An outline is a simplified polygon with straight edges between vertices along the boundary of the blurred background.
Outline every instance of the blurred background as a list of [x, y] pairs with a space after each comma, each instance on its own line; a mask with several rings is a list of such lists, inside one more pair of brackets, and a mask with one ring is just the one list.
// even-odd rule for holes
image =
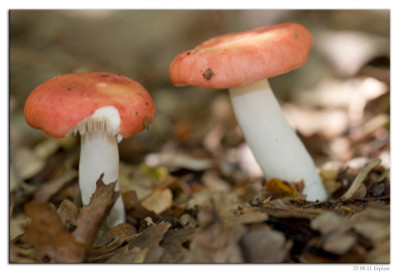
[[307, 62], [303, 67], [289, 73], [270, 79], [270, 83], [289, 121], [296, 129], [319, 166], [332, 167], [358, 162], [364, 162], [369, 158], [381, 158], [384, 165], [389, 167], [390, 69], [390, 10], [11, 10], [9, 14], [10, 84], [10, 162], [11, 190], [22, 181], [26, 181], [43, 171], [50, 158], [59, 150], [79, 153], [79, 139], [74, 137], [56, 140], [50, 138], [40, 131], [31, 128], [26, 124], [23, 114], [24, 103], [28, 95], [37, 85], [57, 75], [74, 72], [93, 71], [106, 71], [125, 75], [141, 83], [149, 92], [155, 102], [157, 112], [155, 120], [148, 130], [123, 141], [119, 144], [121, 161], [127, 164], [139, 164], [145, 161], [149, 166], [181, 164], [193, 169], [204, 167], [202, 159], [219, 160], [222, 169], [240, 170], [240, 175], [250, 177], [260, 177], [261, 173], [250, 152], [237, 125], [226, 90], [211, 90], [194, 87], [175, 87], [171, 85], [168, 72], [170, 63], [178, 53], [194, 47], [205, 40], [224, 33], [244, 31], [261, 26], [289, 22], [297, 22], [307, 27], [314, 36], [314, 44]]

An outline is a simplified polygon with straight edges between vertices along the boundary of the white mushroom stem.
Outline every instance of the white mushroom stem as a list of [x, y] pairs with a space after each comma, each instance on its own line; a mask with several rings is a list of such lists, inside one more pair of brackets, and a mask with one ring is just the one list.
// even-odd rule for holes
[[[96, 131], [81, 135], [81, 148], [79, 168], [79, 182], [83, 204], [86, 205], [89, 203], [90, 199], [96, 188], [96, 182], [102, 173], [104, 173], [103, 181], [106, 185], [119, 179], [119, 160], [118, 145], [115, 136], [111, 136], [104, 131]], [[120, 195], [116, 201], [107, 218], [107, 226], [112, 227], [125, 222], [125, 211], [122, 199]], [[118, 182], [114, 190], [119, 191]]]
[[291, 182], [298, 182], [303, 180], [305, 185], [303, 193], [307, 195], [307, 200], [313, 201], [318, 200], [325, 200], [327, 196], [325, 189], [317, 172], [313, 161], [303, 144], [288, 123], [281, 110], [280, 106], [273, 93], [266, 79], [243, 86], [229, 89], [229, 91], [236, 117], [248, 144], [265, 175], [266, 179], [277, 178]]
[[[79, 169], [79, 184], [81, 193], [82, 201], [84, 205], [88, 204], [92, 195], [96, 189], [96, 183], [102, 173], [104, 173], [103, 181], [106, 185], [119, 179], [119, 160], [118, 143], [121, 137], [118, 133], [120, 122], [120, 118], [118, 110], [112, 106], [106, 106], [98, 109], [89, 117], [82, 121], [70, 131], [73, 133], [80, 133], [81, 137], [81, 147]], [[107, 218], [107, 226], [112, 227], [125, 222], [125, 211], [123, 201], [120, 194]], [[118, 182], [114, 190], [119, 191]]]

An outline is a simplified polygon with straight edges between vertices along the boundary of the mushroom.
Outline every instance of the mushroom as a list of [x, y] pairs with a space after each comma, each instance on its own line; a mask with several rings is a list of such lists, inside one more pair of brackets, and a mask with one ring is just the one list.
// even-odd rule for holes
[[[152, 99], [143, 86], [127, 77], [105, 72], [88, 72], [84, 73], [72, 73], [55, 77], [43, 83], [30, 93], [26, 101], [24, 111], [25, 119], [31, 127], [42, 130], [51, 137], [61, 138], [70, 134], [81, 134], [81, 149], [79, 167], [79, 183], [83, 205], [87, 205], [96, 188], [96, 182], [102, 173], [104, 173], [103, 181], [107, 184], [118, 180], [119, 164], [118, 142], [145, 129], [153, 121], [155, 114], [155, 107]], [[125, 222], [125, 210], [121, 196], [119, 196], [107, 217], [107, 226], [112, 227]], [[119, 190], [118, 183], [115, 189]]]
[[310, 33], [304, 26], [294, 23], [285, 23], [277, 25], [257, 28], [246, 32], [227, 34], [205, 41], [192, 50], [185, 51], [177, 55], [170, 65], [169, 71], [172, 84], [177, 86], [192, 85], [204, 88], [228, 89], [236, 117], [246, 140], [267, 179], [276, 178], [292, 182], [304, 181], [305, 186], [303, 193], [307, 195], [307, 200], [323, 200], [327, 198], [325, 189], [317, 172], [312, 158], [294, 131], [287, 122], [271, 89], [267, 79], [274, 76], [288, 72], [301, 66], [305, 63], [312, 45], [312, 37]]

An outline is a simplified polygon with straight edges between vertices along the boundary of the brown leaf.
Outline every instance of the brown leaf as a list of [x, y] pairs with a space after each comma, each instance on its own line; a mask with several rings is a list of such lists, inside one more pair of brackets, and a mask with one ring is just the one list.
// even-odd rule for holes
[[190, 246], [190, 251], [185, 262], [194, 263], [239, 263], [243, 262], [242, 254], [239, 245], [239, 240], [245, 231], [245, 228], [241, 225], [227, 225], [219, 216], [214, 205], [212, 209], [204, 209], [199, 211], [198, 219], [200, 227], [198, 231], [194, 234], [192, 242]]
[[128, 219], [133, 218], [139, 220], [143, 219], [147, 217], [151, 217], [154, 221], [160, 218], [157, 214], [152, 211], [150, 211], [144, 207], [142, 205], [137, 196], [135, 191], [130, 191], [122, 193], [122, 195], [124, 202], [125, 210], [127, 211], [127, 215]]
[[165, 250], [165, 251], [160, 261], [162, 263], [183, 263], [185, 260], [185, 258], [188, 254], [188, 250], [187, 246], [192, 240], [194, 229], [192, 228], [185, 228], [183, 229], [172, 229], [168, 231], [160, 244]]
[[104, 174], [101, 174], [96, 184], [96, 190], [91, 197], [88, 205], [84, 206], [81, 211], [78, 217], [77, 222], [77, 227], [73, 234], [75, 240], [89, 247], [92, 245], [96, 237], [98, 231], [104, 222], [119, 194], [119, 192], [115, 192], [114, 189], [117, 181], [105, 185], [102, 179], [103, 179]]
[[138, 234], [133, 235], [130, 239], [127, 239], [128, 243], [125, 247], [117, 249], [114, 254], [107, 262], [114, 263], [138, 263], [136, 262], [154, 263], [159, 262], [165, 250], [159, 245], [165, 234], [171, 226], [171, 224], [164, 222], [157, 225], [150, 226], [142, 232]]
[[149, 250], [148, 248], [144, 249], [137, 247], [135, 247], [131, 248], [127, 245], [118, 250], [116, 253], [107, 260], [105, 261], [108, 263], [144, 263], [145, 261], [146, 256]]
[[128, 223], [122, 223], [110, 229], [103, 233], [103, 229], [99, 231], [99, 233], [92, 247], [87, 254], [87, 261], [91, 263], [94, 262], [103, 262], [109, 258], [114, 255], [114, 251], [118, 248], [125, 244], [133, 235], [137, 233], [136, 228]]
[[59, 207], [58, 206], [57, 212], [65, 226], [70, 227], [72, 227], [71, 228], [76, 226], [76, 221], [79, 212], [78, 209], [73, 202], [68, 199], [64, 199], [66, 200], [63, 200]]
[[137, 231], [135, 227], [128, 223], [122, 223], [116, 226], [115, 226], [108, 230], [103, 234], [98, 234], [102, 235], [97, 237], [95, 242], [94, 243], [93, 247], [98, 249], [106, 246], [109, 247], [108, 244], [113, 241], [117, 241], [120, 245], [121, 244], [127, 239], [131, 237], [135, 234], [137, 233]]
[[163, 212], [167, 209], [171, 207], [173, 202], [173, 198], [172, 193], [170, 189], [166, 188], [167, 189], [157, 189], [143, 199], [141, 203], [142, 203], [143, 207], [158, 214], [162, 213]]
[[74, 240], [74, 238], [65, 228], [59, 216], [51, 204], [38, 202], [31, 202], [26, 205], [25, 208], [26, 215], [31, 219], [30, 223], [24, 226], [26, 234], [26, 241], [32, 243], [40, 249], [47, 255], [49, 256], [52, 261], [63, 263], [74, 263], [83, 262], [85, 255], [85, 246], [80, 244]]
[[152, 211], [158, 214], [163, 212], [172, 206], [173, 202], [173, 196], [172, 191], [169, 187], [173, 188], [179, 185], [177, 179], [171, 176], [167, 176], [160, 180], [161, 183], [151, 191], [148, 195], [141, 199], [141, 203], [143, 207], [150, 211]]

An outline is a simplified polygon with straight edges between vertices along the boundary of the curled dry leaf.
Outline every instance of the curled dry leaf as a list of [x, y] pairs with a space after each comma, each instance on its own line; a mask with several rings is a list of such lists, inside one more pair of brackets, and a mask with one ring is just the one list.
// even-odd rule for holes
[[104, 232], [100, 231], [92, 247], [88, 252], [87, 257], [87, 262], [102, 262], [114, 255], [114, 251], [118, 248], [125, 244], [127, 240], [137, 233], [137, 231], [135, 227], [128, 223], [122, 223]]
[[376, 160], [372, 162], [367, 165], [362, 169], [360, 171], [354, 180], [352, 184], [345, 194], [340, 198], [344, 199], [348, 199], [353, 197], [357, 192], [362, 185], [369, 172], [380, 164], [381, 160], [379, 159]]
[[52, 205], [48, 203], [36, 202], [31, 202], [26, 205], [25, 208], [26, 215], [31, 219], [30, 223], [24, 226], [26, 238], [27, 242], [31, 243], [40, 249], [43, 253], [49, 257], [52, 262], [69, 263], [74, 263], [83, 262], [85, 255], [85, 246], [77, 242], [74, 238], [65, 228], [60, 217], [59, 216]]
[[77, 227], [73, 233], [75, 240], [88, 247], [92, 245], [96, 237], [98, 231], [104, 222], [111, 209], [119, 195], [119, 192], [115, 192], [114, 189], [117, 181], [105, 185], [102, 179], [103, 179], [104, 174], [101, 174], [96, 184], [96, 190], [91, 197], [88, 205], [84, 206], [81, 211], [77, 219]]

